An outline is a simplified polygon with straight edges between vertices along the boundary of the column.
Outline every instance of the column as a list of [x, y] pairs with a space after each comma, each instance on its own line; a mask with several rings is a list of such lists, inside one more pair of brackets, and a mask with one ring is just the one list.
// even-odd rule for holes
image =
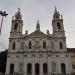
[[10, 62], [9, 57], [7, 57], [7, 61], [6, 68], [6, 74], [9, 74], [10, 72]]
[[35, 75], [35, 56], [33, 54], [32, 59], [32, 75]]
[[48, 75], [50, 75], [51, 71], [51, 63], [50, 56], [48, 56], [48, 61], [47, 59], [48, 63], [47, 65], [48, 69]]
[[68, 58], [69, 60], [67, 62], [69, 61], [69, 72], [72, 73], [72, 66], [71, 62], [71, 58], [70, 54]]
[[16, 73], [20, 72], [18, 70], [18, 66], [19, 62], [18, 64], [18, 58], [13, 58], [15, 59], [14, 66], [14, 72]]
[[25, 54], [24, 65], [24, 75], [27, 75], [27, 56]]
[[60, 57], [57, 61], [57, 73], [61, 74], [61, 63], [60, 59], [61, 61]]
[[40, 58], [40, 75], [43, 75], [43, 60], [42, 62], [43, 59], [41, 55]]
[[17, 62], [15, 62], [14, 65], [14, 73], [17, 73]]

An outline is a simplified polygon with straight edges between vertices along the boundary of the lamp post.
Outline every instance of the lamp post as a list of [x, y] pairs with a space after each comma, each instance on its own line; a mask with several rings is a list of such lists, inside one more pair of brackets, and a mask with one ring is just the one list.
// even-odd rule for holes
[[0, 14], [2, 17], [0, 29], [0, 34], [1, 36], [1, 32], [3, 21], [3, 17], [6, 17], [8, 15], [5, 10], [4, 12], [0, 11], [0, 13]]

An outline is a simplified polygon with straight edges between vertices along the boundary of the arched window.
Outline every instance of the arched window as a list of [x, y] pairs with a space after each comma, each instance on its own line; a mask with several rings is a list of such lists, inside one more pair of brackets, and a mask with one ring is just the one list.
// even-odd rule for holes
[[59, 18], [58, 14], [56, 17], [57, 18]]
[[51, 48], [53, 51], [54, 47], [54, 42], [51, 42]]
[[47, 73], [47, 63], [44, 63], [43, 66], [43, 73]]
[[63, 45], [61, 41], [59, 44], [60, 49], [63, 49]]
[[61, 70], [63, 74], [66, 74], [66, 70], [65, 65], [63, 62], [61, 65]]
[[19, 19], [19, 16], [16, 16], [16, 19]]
[[32, 45], [30, 40], [29, 45], [29, 49], [31, 49]]
[[46, 42], [44, 40], [43, 45], [43, 49], [47, 48], [46, 47]]
[[18, 23], [15, 23], [14, 28], [14, 30], [17, 30], [18, 28]]
[[10, 74], [13, 74], [14, 72], [14, 64], [10, 64]]
[[57, 28], [60, 29], [61, 29], [61, 26], [59, 22], [57, 22]]
[[14, 51], [16, 46], [15, 42], [14, 42], [12, 46], [12, 48]]
[[31, 73], [32, 71], [32, 65], [33, 64], [29, 63], [27, 65], [27, 73]]
[[38, 74], [39, 74], [39, 63], [36, 63], [35, 66], [35, 73]]

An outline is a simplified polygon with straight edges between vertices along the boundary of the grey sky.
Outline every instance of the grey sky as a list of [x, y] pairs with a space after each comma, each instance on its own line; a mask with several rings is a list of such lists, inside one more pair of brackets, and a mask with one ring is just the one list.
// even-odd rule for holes
[[[23, 28], [23, 32], [24, 34], [25, 30], [28, 30], [29, 33], [34, 31], [35, 29], [36, 23], [39, 18], [40, 22], [41, 30], [46, 33], [46, 29], [47, 30], [51, 31], [49, 32], [52, 33], [52, 27], [51, 22], [52, 24], [52, 18], [54, 11], [54, 7], [56, 6], [58, 10], [63, 16], [64, 22], [64, 26], [66, 34], [67, 40], [67, 47], [75, 47], [75, 24], [74, 26], [75, 18], [75, 1], [73, 0], [0, 0], [0, 10], [5, 11], [7, 11], [7, 13], [10, 14], [6, 17], [4, 19], [2, 31], [2, 35], [0, 35], [0, 50], [7, 48], [8, 48], [8, 44], [9, 42], [8, 40], [10, 32], [11, 26], [12, 15], [13, 17], [15, 14], [16, 11], [17, 13], [17, 8], [21, 8], [22, 20], [23, 18], [24, 24]], [[1, 15], [0, 17], [0, 23], [1, 21]]]

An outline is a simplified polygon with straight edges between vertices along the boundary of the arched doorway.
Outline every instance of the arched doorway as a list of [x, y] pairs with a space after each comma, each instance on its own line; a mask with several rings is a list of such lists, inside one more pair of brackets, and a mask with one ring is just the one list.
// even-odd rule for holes
[[35, 66], [35, 74], [38, 75], [39, 75], [39, 63], [36, 63]]
[[43, 73], [46, 74], [47, 74], [47, 63], [44, 63], [43, 66]]
[[66, 70], [65, 65], [63, 62], [61, 65], [61, 72], [64, 74], [66, 74]]
[[13, 74], [14, 70], [14, 64], [10, 64], [10, 74]]
[[27, 65], [27, 74], [30, 75], [31, 75], [32, 71], [32, 65], [33, 64], [29, 63]]

